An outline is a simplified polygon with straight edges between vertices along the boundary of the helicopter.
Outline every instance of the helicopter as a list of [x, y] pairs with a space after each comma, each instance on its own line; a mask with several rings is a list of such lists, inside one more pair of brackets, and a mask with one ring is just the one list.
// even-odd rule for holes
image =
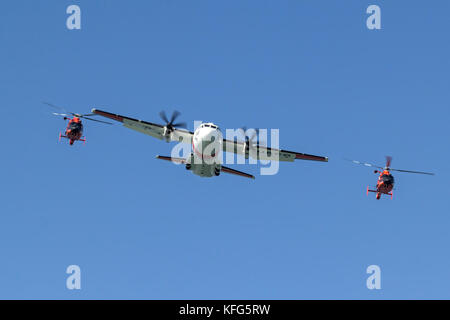
[[356, 164], [360, 164], [369, 167], [374, 167], [381, 170], [374, 170], [374, 174], [379, 174], [375, 190], [370, 189], [368, 185], [367, 190], [367, 196], [371, 192], [376, 193], [376, 199], [379, 200], [382, 194], [390, 195], [392, 200], [393, 197], [394, 177], [391, 173], [391, 171], [420, 174], [430, 175], [434, 175], [434, 173], [426, 172], [405, 170], [399, 169], [394, 169], [390, 167], [392, 160], [392, 156], [386, 156], [386, 163], [384, 167], [379, 166], [369, 163], [362, 162], [355, 160], [347, 160]]
[[73, 145], [75, 141], [81, 141], [85, 143], [87, 139], [83, 135], [83, 124], [81, 119], [85, 119], [106, 124], [112, 125], [112, 123], [95, 119], [90, 118], [90, 116], [95, 116], [95, 114], [81, 114], [70, 112], [61, 107], [52, 104], [47, 102], [43, 103], [61, 111], [65, 113], [52, 112], [52, 114], [56, 116], [61, 116], [65, 120], [69, 120], [69, 121], [63, 135], [60, 131], [59, 137], [59, 141], [64, 138], [69, 140], [69, 145]]

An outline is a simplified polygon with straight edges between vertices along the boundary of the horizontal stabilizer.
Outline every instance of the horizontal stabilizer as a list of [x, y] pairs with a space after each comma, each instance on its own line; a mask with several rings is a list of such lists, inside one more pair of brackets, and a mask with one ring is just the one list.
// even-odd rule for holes
[[171, 161], [175, 163], [183, 164], [186, 163], [186, 159], [180, 158], [171, 157], [167, 156], [162, 156], [158, 155], [157, 157], [156, 155], [156, 158], [162, 160]]
[[245, 177], [253, 179], [255, 179], [256, 178], [252, 175], [236, 170], [223, 166], [221, 168], [222, 173], [223, 172], [224, 172], [228, 173]]

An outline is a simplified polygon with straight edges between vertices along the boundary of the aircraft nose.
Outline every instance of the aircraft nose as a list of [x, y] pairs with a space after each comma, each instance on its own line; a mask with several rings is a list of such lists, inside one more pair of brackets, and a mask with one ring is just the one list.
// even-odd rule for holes
[[216, 129], [209, 128], [205, 135], [205, 140], [212, 141], [214, 141], [221, 138], [221, 132]]

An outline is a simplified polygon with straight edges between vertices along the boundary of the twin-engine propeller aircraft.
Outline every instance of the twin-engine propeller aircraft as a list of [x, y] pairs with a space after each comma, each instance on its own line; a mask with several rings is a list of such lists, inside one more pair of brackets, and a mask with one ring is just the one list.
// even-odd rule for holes
[[397, 169], [390, 168], [392, 157], [386, 155], [386, 163], [385, 167], [374, 165], [369, 163], [365, 163], [355, 160], [349, 160], [356, 164], [360, 164], [369, 167], [374, 167], [382, 170], [374, 170], [374, 174], [379, 174], [378, 180], [376, 186], [376, 190], [372, 190], [367, 187], [367, 196], [371, 192], [376, 193], [376, 199], [379, 200], [382, 194], [390, 195], [392, 200], [393, 196], [394, 178], [390, 171], [395, 171], [402, 172], [419, 174], [434, 175], [434, 173], [414, 171], [405, 170]]
[[186, 128], [186, 123], [174, 123], [180, 113], [175, 111], [169, 120], [164, 112], [159, 113], [165, 124], [161, 125], [132, 118], [92, 108], [92, 113], [98, 115], [120, 122], [126, 127], [151, 136], [167, 142], [175, 141], [187, 143], [191, 144], [192, 148], [190, 154], [185, 158], [181, 158], [166, 156], [157, 156], [158, 159], [170, 161], [177, 163], [184, 164], [187, 170], [191, 170], [194, 174], [205, 177], [219, 176], [221, 172], [228, 173], [254, 179], [253, 175], [238, 171], [222, 165], [220, 161], [215, 161], [219, 155], [221, 150], [225, 152], [231, 152], [243, 156], [247, 159], [251, 157], [256, 160], [294, 161], [296, 159], [309, 160], [327, 162], [327, 157], [318, 156], [271, 148], [263, 146], [253, 141], [253, 137], [246, 137], [244, 142], [233, 141], [224, 139], [218, 126], [212, 123], [201, 123], [194, 132], [178, 128]]
[[64, 134], [59, 133], [59, 142], [63, 138], [69, 139], [69, 144], [73, 145], [75, 141], [79, 141], [86, 142], [86, 138], [83, 135], [83, 125], [81, 119], [86, 119], [92, 121], [108, 124], [112, 124], [112, 123], [94, 119], [88, 117], [96, 115], [94, 114], [80, 114], [67, 111], [63, 108], [46, 102], [43, 103], [46, 104], [65, 113], [61, 113], [53, 112], [53, 115], [60, 116], [65, 120], [69, 120]]

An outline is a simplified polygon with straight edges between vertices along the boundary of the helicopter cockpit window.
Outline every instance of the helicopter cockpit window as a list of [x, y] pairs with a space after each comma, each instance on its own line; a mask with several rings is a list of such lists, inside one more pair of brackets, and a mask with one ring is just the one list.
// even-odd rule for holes
[[70, 128], [73, 130], [74, 129], [79, 129], [81, 128], [81, 124], [78, 122], [73, 122], [70, 124]]
[[383, 182], [392, 184], [394, 181], [394, 179], [392, 175], [384, 175], [383, 174], [382, 179]]

